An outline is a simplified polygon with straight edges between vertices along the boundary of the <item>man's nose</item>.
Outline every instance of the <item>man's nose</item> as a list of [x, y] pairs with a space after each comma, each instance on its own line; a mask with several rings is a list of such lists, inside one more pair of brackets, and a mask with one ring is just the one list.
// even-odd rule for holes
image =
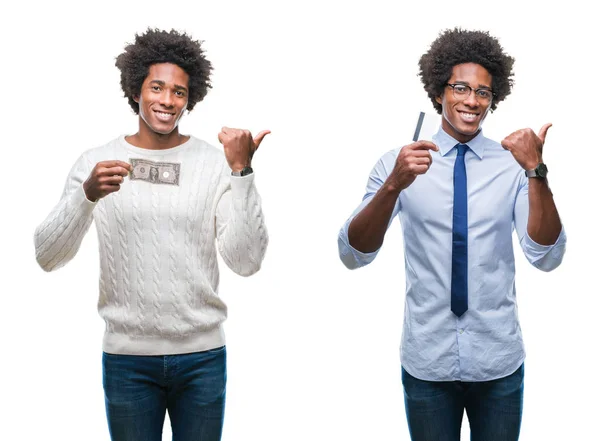
[[465, 105], [467, 105], [471, 107], [474, 107], [478, 106], [479, 102], [476, 98], [476, 94], [475, 90], [471, 90], [467, 97], [464, 100]]
[[173, 98], [171, 93], [167, 90], [164, 90], [160, 97], [160, 104], [161, 104], [167, 107], [171, 107], [173, 104]]

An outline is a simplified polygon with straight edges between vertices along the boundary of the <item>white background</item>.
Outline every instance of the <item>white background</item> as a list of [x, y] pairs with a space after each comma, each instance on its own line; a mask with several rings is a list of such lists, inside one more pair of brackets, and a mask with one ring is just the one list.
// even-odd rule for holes
[[[99, 2], [22, 2], [1, 8], [0, 116], [2, 159], [0, 318], [2, 399], [0, 440], [108, 440], [101, 376], [101, 345], [104, 323], [96, 313], [98, 265], [96, 234], [88, 234], [77, 257], [58, 272], [44, 273], [34, 261], [33, 231], [59, 199], [68, 171], [81, 152], [137, 130], [137, 120], [122, 95], [114, 59], [134, 36], [149, 26], [186, 31], [202, 41], [214, 66], [213, 90], [181, 124], [181, 130], [216, 144], [221, 125], [271, 131], [253, 161], [271, 240], [262, 271], [247, 280], [234, 275], [222, 265], [221, 294], [230, 307], [226, 329], [229, 361], [227, 406], [223, 440], [408, 440], [400, 378], [399, 347], [404, 300], [404, 269], [400, 227], [396, 220], [377, 259], [371, 266], [352, 272], [345, 269], [337, 257], [337, 231], [362, 197], [369, 170], [385, 151], [409, 143], [419, 111], [433, 112], [417, 76], [417, 60], [442, 29], [457, 26], [490, 31], [516, 60], [514, 92], [483, 125], [487, 136], [499, 140], [516, 129], [552, 122], [544, 152], [552, 189], [569, 237], [564, 264], [550, 274], [531, 268], [516, 247], [519, 312], [527, 351], [524, 411], [521, 440], [594, 440], [598, 437], [598, 308], [598, 161], [598, 51], [597, 16], [576, 0], [556, 6], [543, 2], [370, 2], [197, 1], [143, 1]], [[167, 420], [163, 439], [171, 439]]]

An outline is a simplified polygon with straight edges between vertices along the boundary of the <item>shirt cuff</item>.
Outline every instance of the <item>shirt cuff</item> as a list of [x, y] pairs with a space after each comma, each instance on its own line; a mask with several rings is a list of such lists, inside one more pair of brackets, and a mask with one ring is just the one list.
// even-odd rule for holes
[[526, 231], [523, 237], [522, 247], [529, 261], [536, 267], [545, 271], [550, 271], [558, 266], [561, 262], [564, 255], [566, 244], [566, 234], [563, 227], [561, 225], [561, 231], [555, 243], [550, 245], [543, 245], [539, 244], [532, 239]]
[[561, 226], [561, 230], [559, 235], [557, 239], [554, 244], [549, 245], [545, 245], [539, 244], [532, 239], [526, 230], [523, 240], [524, 240], [523, 245], [525, 249], [533, 254], [541, 254], [543, 255], [550, 251], [553, 248], [566, 242], [566, 234], [562, 225]]
[[338, 241], [338, 245], [340, 258], [346, 267], [350, 269], [355, 269], [367, 265], [373, 261], [379, 252], [379, 249], [373, 252], [365, 253], [356, 249], [349, 244], [348, 233], [349, 225], [353, 218], [350, 218], [339, 232]]

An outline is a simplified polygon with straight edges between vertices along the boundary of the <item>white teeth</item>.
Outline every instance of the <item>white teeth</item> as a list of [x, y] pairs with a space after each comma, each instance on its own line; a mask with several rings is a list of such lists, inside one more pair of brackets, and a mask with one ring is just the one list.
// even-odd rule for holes
[[158, 118], [162, 120], [170, 120], [173, 116], [172, 114], [161, 112], [155, 112]]
[[476, 119], [477, 115], [475, 114], [467, 113], [463, 112], [459, 112], [463, 119], [470, 121], [472, 121]]

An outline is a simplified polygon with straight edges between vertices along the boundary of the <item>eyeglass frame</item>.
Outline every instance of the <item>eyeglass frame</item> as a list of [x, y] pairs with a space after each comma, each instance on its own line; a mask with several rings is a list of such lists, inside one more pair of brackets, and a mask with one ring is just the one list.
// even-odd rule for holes
[[[446, 83], [446, 86], [450, 86], [453, 92], [453, 96], [458, 99], [465, 99], [471, 96], [471, 93], [474, 92], [475, 94], [475, 99], [479, 101], [479, 100], [483, 100], [489, 102], [491, 102], [496, 95], [492, 89], [484, 87], [482, 88], [474, 88], [467, 84], [459, 83]], [[455, 86], [461, 86], [466, 88], [470, 91], [465, 97], [457, 96], [455, 94]], [[490, 92], [491, 95], [489, 99], [484, 97], [478, 96], [477, 93], [479, 91], [483, 91]]]

